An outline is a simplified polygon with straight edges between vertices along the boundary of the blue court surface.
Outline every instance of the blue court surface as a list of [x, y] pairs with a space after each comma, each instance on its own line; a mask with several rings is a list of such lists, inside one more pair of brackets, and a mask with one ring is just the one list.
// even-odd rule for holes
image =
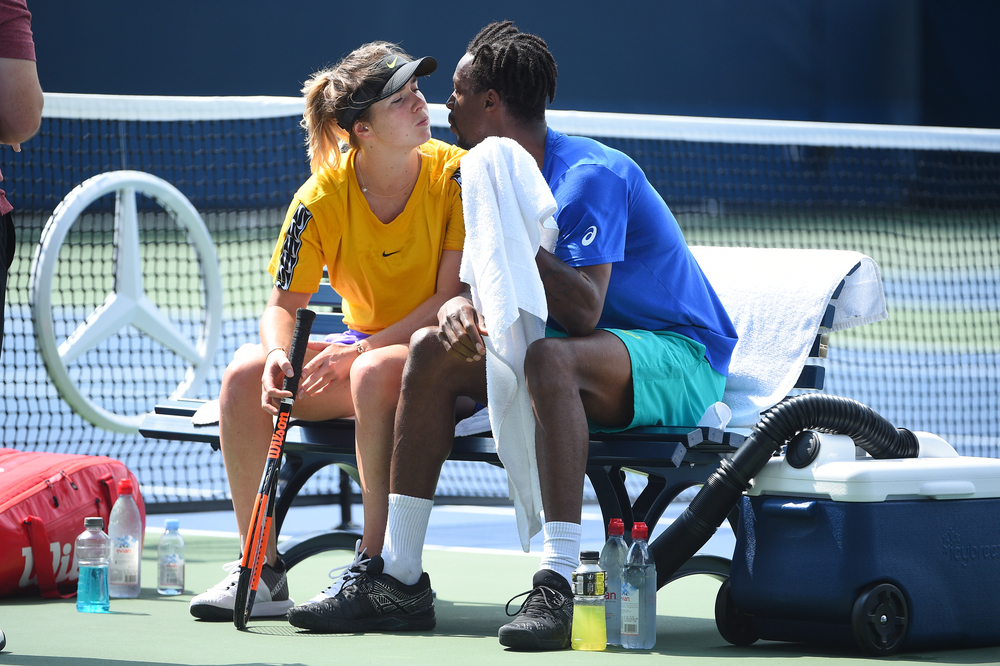
[[[429, 522], [426, 543], [428, 549], [482, 550], [518, 553], [522, 551], [518, 537], [513, 507], [507, 506], [445, 505], [435, 505]], [[155, 514], [147, 516], [147, 529], [154, 531], [160, 529], [168, 518], [179, 519], [181, 533], [236, 535], [235, 515], [228, 511], [199, 513]], [[341, 521], [340, 507], [334, 505], [292, 507], [288, 512], [280, 536], [287, 538], [338, 526]], [[595, 504], [584, 505], [582, 550], [600, 550], [604, 540], [604, 526], [599, 507]], [[730, 525], [724, 524], [702, 550], [702, 553], [731, 558], [735, 545], [735, 537]], [[686, 508], [686, 503], [674, 502], [664, 514], [653, 533], [652, 539]], [[353, 507], [352, 518], [360, 531], [363, 512], [359, 503]], [[542, 534], [537, 534], [531, 541], [531, 553], [541, 554]]]

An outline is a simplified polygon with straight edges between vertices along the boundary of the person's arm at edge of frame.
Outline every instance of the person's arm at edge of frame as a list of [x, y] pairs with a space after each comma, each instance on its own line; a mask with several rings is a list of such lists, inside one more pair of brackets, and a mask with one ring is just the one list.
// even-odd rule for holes
[[38, 78], [35, 61], [10, 58], [0, 58], [0, 143], [12, 145], [15, 151], [20, 151], [20, 144], [29, 140], [39, 131], [44, 98]]

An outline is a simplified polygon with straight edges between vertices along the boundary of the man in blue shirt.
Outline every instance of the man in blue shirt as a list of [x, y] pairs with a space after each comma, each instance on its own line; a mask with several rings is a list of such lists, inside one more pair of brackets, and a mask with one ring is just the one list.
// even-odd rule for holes
[[[546, 293], [549, 316], [548, 336], [529, 345], [525, 360], [525, 375], [536, 421], [536, 458], [545, 517], [542, 561], [519, 615], [498, 632], [501, 644], [518, 650], [562, 649], [570, 645], [572, 614], [571, 574], [578, 564], [582, 503], [590, 430], [614, 431], [644, 425], [694, 425], [711, 404], [721, 399], [737, 332], [689, 249], [672, 214], [634, 160], [591, 139], [565, 136], [546, 127], [545, 104], [554, 98], [557, 69], [544, 41], [506, 22], [490, 24], [474, 39], [454, 72], [449, 121], [461, 147], [470, 148], [491, 135], [515, 139], [536, 161], [557, 202], [558, 240], [553, 254], [541, 249], [535, 258]], [[422, 570], [421, 553], [440, 468], [450, 452], [456, 407], [464, 396], [486, 404], [485, 326], [467, 295], [448, 301], [439, 312], [439, 326], [418, 331], [411, 340], [395, 427], [387, 534], [382, 556], [373, 558], [353, 586], [320, 607], [288, 614], [291, 624], [317, 631], [425, 630], [435, 626], [429, 578]]]

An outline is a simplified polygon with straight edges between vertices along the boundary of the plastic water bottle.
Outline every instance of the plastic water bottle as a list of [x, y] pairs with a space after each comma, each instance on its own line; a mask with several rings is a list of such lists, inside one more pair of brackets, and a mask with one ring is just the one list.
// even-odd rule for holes
[[165, 530], [161, 536], [157, 547], [158, 561], [158, 577], [157, 590], [160, 595], [178, 595], [183, 593], [185, 576], [184, 543], [183, 537], [178, 533], [179, 523], [178, 519], [167, 519], [165, 523]]
[[108, 570], [111, 550], [109, 536], [103, 531], [104, 522], [102, 517], [87, 517], [84, 522], [85, 530], [77, 538], [75, 544], [75, 555], [79, 570], [76, 607], [78, 611], [91, 613], [108, 612], [110, 607], [109, 601]]
[[651, 649], [656, 643], [656, 578], [655, 565], [649, 553], [647, 544], [648, 530], [645, 523], [637, 522], [633, 524], [632, 535], [633, 542], [628, 551], [622, 577], [621, 612], [621, 635], [622, 647], [632, 649]]
[[606, 573], [605, 604], [605, 611], [607, 634], [607, 644], [612, 645], [621, 645], [621, 605], [620, 598], [622, 577], [627, 551], [627, 547], [623, 539], [624, 527], [622, 519], [614, 518], [609, 522], [608, 533], [608, 538], [601, 552], [599, 564]]
[[140, 512], [133, 496], [133, 486], [131, 480], [127, 478], [119, 481], [118, 490], [119, 496], [111, 511], [108, 533], [111, 541], [111, 556], [109, 570], [109, 590], [111, 598], [137, 598], [141, 590], [141, 556], [143, 529]]
[[604, 651], [607, 643], [605, 616], [605, 573], [599, 565], [599, 554], [595, 551], [583, 551], [580, 555], [581, 563], [572, 575], [574, 599], [571, 646], [573, 650], [596, 651]]

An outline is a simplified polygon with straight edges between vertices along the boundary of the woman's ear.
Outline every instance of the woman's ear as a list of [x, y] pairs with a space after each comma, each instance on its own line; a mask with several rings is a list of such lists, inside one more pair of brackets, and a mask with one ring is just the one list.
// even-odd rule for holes
[[370, 126], [364, 121], [359, 120], [354, 123], [353, 130], [355, 135], [360, 138], [370, 138], [371, 134]]

